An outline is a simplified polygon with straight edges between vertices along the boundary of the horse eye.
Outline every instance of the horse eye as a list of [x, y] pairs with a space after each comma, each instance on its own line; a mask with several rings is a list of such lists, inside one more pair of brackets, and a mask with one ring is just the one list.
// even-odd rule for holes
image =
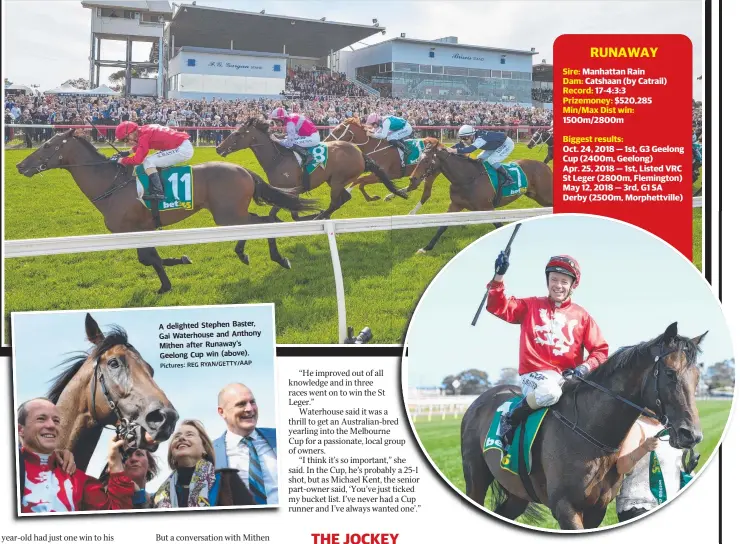
[[119, 360], [115, 358], [108, 360], [108, 364], [109, 368], [114, 369], [115, 369], [119, 368], [121, 364]]

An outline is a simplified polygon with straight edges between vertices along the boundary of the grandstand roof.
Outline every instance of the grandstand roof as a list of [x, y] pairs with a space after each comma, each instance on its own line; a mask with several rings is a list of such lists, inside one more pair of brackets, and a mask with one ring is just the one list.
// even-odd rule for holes
[[98, 7], [111, 8], [118, 8], [157, 13], [171, 13], [171, 9], [169, 1], [165, 0], [94, 0], [88, 1], [82, 0], [82, 6], [86, 8]]
[[437, 40], [426, 40], [407, 38], [403, 38], [397, 37], [370, 45], [369, 47], [373, 47], [383, 43], [393, 42], [414, 43], [429, 45], [435, 47], [442, 46], [480, 50], [487, 51], [529, 55], [533, 56], [539, 54], [534, 48], [531, 50], [522, 50], [494, 47], [455, 43], [445, 42]]
[[191, 46], [213, 48], [230, 48], [233, 39], [233, 49], [274, 53], [283, 53], [284, 46], [287, 55], [317, 58], [327, 56], [332, 50], [337, 51], [379, 32], [384, 31], [384, 27], [299, 18], [193, 5], [180, 5], [168, 28], [170, 35], [175, 35], [175, 47], [187, 45]]

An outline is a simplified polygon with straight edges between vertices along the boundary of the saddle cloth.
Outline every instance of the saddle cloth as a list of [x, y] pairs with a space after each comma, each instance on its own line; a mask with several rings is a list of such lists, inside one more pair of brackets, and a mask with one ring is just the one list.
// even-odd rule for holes
[[[526, 176], [520, 166], [515, 163], [501, 164], [509, 173], [515, 183], [505, 186], [503, 190], [502, 198], [513, 196], [519, 194], [525, 194], [528, 186], [528, 181]], [[484, 161], [483, 164], [494, 189], [497, 194], [500, 186], [500, 181], [498, 172], [488, 162]]]
[[[326, 168], [328, 157], [328, 145], [322, 143], [317, 146], [307, 148], [309, 153], [309, 161], [305, 167], [309, 174], [311, 174], [319, 167]], [[293, 153], [299, 165], [302, 165], [302, 157], [297, 152], [293, 151]]]
[[[521, 434], [521, 425], [516, 429], [509, 453], [505, 451], [502, 442], [500, 432], [500, 421], [502, 415], [515, 409], [524, 399], [521, 395], [508, 400], [498, 407], [495, 413], [484, 443], [483, 452], [493, 449], [501, 450], [502, 456], [500, 464], [501, 468], [519, 476], [521, 464], [518, 446]], [[548, 409], [544, 408], [536, 411], [529, 415], [526, 421], [526, 425], [524, 449], [525, 455], [524, 464], [527, 474], [531, 474], [532, 462], [532, 446]]]
[[[193, 209], [194, 178], [191, 166], [186, 165], [167, 168], [159, 170], [161, 180], [165, 195], [165, 200], [158, 202], [159, 211], [164, 211], [182, 209], [189, 210]], [[143, 201], [143, 196], [149, 189], [149, 177], [144, 170], [143, 166], [139, 165], [135, 168], [137, 183], [137, 198], [150, 210], [152, 201]]]

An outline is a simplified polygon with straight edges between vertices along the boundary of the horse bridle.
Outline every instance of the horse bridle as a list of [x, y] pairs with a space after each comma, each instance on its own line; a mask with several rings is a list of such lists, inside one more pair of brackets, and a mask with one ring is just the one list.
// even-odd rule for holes
[[99, 383], [102, 392], [109, 407], [116, 417], [115, 430], [117, 437], [126, 441], [126, 445], [123, 449], [125, 454], [138, 448], [137, 445], [136, 429], [141, 426], [131, 422], [123, 416], [118, 406], [118, 403], [112, 399], [109, 389], [106, 385], [104, 375], [100, 366], [100, 355], [93, 363], [93, 376], [91, 382], [91, 414], [94, 422], [99, 422], [96, 412], [96, 398], [97, 384]]
[[[537, 132], [533, 138], [533, 140], [536, 136], [538, 140], [533, 143], [533, 145], [540, 145], [544, 144], [550, 146], [552, 139], [552, 134], [547, 131], [542, 130]], [[547, 134], [547, 138], [543, 140], [543, 134]]]
[[[646, 417], [657, 421], [666, 429], [672, 428], [669, 419], [665, 413], [660, 395], [659, 382], [660, 370], [666, 367], [664, 358], [684, 348], [677, 348], [669, 351], [661, 352], [657, 346], [652, 346], [651, 353], [654, 357], [653, 367], [650, 372], [645, 373], [640, 392], [640, 398], [645, 404], [645, 390], [649, 376], [654, 376], [654, 387], [656, 412], [640, 406], [606, 388], [601, 385], [580, 376], [575, 376], [579, 381], [607, 394], [633, 408]], [[558, 410], [552, 409], [553, 415], [565, 425], [587, 441], [608, 453], [616, 453], [620, 449], [605, 445], [592, 436], [577, 425], [577, 403], [574, 402], [574, 409], [576, 416], [576, 422], [572, 422]]]
[[[350, 131], [350, 124], [352, 123], [348, 123], [344, 125], [344, 130], [340, 136], [338, 137], [334, 135], [332, 130], [327, 137], [327, 139], [330, 137], [336, 140], [341, 141], [346, 134], [349, 130], [352, 137], [348, 140], [349, 144], [354, 142], [354, 132]], [[360, 146], [368, 144], [370, 140], [369, 135], [365, 143], [356, 143], [356, 145]]]
[[[100, 195], [90, 200], [93, 204], [108, 197], [120, 189], [128, 185], [134, 178], [132, 177], [123, 183], [116, 185], [115, 183], [121, 171], [120, 165], [118, 165], [116, 175], [113, 180], [113, 186]], [[93, 166], [100, 165], [109, 163], [111, 161], [110, 160], [102, 160], [85, 163], [66, 165], [63, 167], [66, 168]], [[55, 154], [51, 154], [43, 160], [36, 168], [37, 173], [41, 173], [44, 171], [48, 170], [48, 163]], [[55, 147], [53, 151], [58, 152], [68, 140], [64, 139], [61, 144]], [[60, 161], [64, 158], [61, 153], [58, 158]]]

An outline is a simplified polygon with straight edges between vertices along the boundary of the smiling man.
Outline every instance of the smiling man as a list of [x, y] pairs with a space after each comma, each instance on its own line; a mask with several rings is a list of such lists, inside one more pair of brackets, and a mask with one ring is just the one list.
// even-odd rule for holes
[[110, 477], [107, 491], [99, 481], [79, 471], [69, 474], [57, 463], [55, 452], [58, 448], [60, 440], [61, 417], [57, 406], [45, 398], [36, 398], [21, 404], [17, 412], [18, 435], [22, 446], [19, 452], [19, 487], [22, 513], [73, 512], [83, 510], [110, 510], [131, 509], [134, 490], [134, 483], [124, 472], [120, 449], [125, 441], [112, 439], [108, 452], [108, 466]]
[[218, 413], [225, 420], [227, 431], [213, 442], [216, 456], [216, 469], [227, 468], [237, 468], [243, 481], [249, 488], [258, 504], [278, 504], [278, 479], [276, 433], [274, 428], [257, 428], [259, 411], [255, 398], [251, 390], [243, 384], [233, 383], [221, 389], [218, 398]]
[[[573, 380], [577, 376], [583, 377], [603, 363], [608, 358], [608, 345], [595, 321], [584, 308], [572, 302], [571, 298], [581, 279], [581, 270], [576, 260], [566, 255], [551, 257], [545, 268], [548, 296], [523, 298], [505, 297], [503, 278], [509, 266], [508, 255], [502, 251], [496, 261], [495, 276], [488, 286], [487, 311], [507, 322], [520, 325], [519, 373], [522, 383], [522, 394], [526, 399], [510, 413], [504, 414], [501, 419], [500, 434], [506, 447], [510, 446], [514, 429], [530, 414], [537, 409], [553, 405], [560, 399], [565, 376]], [[584, 350], [590, 355], [584, 361]]]

